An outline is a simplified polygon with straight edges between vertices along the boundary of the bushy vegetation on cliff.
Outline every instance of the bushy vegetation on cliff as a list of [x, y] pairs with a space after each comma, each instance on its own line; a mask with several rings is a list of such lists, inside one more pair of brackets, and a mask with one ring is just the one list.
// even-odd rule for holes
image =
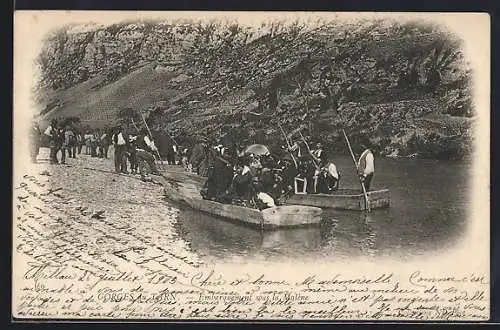
[[[137, 103], [132, 106], [146, 113], [152, 127], [178, 137], [226, 135], [232, 139], [248, 143], [259, 142], [273, 145], [283, 143], [282, 129], [288, 132], [302, 125], [307, 135], [327, 142], [332, 150], [345, 150], [339, 129], [344, 126], [356, 147], [367, 143], [382, 155], [460, 158], [470, 154], [472, 142], [471, 126], [474, 114], [470, 86], [471, 76], [459, 40], [436, 26], [415, 22], [399, 23], [386, 21], [330, 22], [313, 23], [274, 21], [251, 27], [231, 22], [161, 22], [126, 23], [80, 31], [75, 26], [61, 29], [48, 36], [38, 62], [42, 73], [39, 86], [42, 109], [49, 117], [57, 107], [61, 116], [61, 92], [92, 81], [93, 90], [110, 90], [126, 83], [131, 74], [148, 84], [146, 72], [151, 76], [169, 72], [161, 80], [163, 94], [143, 88]], [[120, 109], [111, 105], [115, 116]], [[130, 93], [140, 94], [140, 90], [131, 89]], [[146, 66], [154, 70], [143, 71]]]

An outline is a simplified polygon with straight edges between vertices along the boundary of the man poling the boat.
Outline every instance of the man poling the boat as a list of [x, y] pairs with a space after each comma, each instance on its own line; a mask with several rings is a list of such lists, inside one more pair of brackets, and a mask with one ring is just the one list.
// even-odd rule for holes
[[363, 152], [360, 157], [358, 163], [358, 174], [366, 189], [368, 192], [370, 189], [371, 182], [374, 174], [374, 156], [370, 149], [366, 148]]

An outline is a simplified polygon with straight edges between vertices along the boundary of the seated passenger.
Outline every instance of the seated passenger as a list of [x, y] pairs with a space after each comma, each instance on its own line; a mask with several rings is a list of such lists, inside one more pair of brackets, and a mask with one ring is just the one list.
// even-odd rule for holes
[[320, 168], [316, 170], [314, 178], [314, 189], [315, 193], [329, 194], [337, 190], [338, 190], [339, 180], [339, 174], [337, 170], [336, 165], [331, 161], [326, 164], [322, 163]]
[[248, 201], [250, 197], [250, 193], [251, 189], [250, 189], [252, 178], [253, 177], [249, 166], [249, 159], [241, 159], [237, 164], [235, 169], [235, 173], [233, 178], [230, 191], [233, 198], [239, 200]]

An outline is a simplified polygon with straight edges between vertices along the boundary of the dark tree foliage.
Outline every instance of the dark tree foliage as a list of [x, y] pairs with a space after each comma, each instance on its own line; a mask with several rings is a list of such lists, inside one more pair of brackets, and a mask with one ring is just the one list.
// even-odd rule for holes
[[[49, 36], [37, 61], [42, 73], [40, 85], [53, 89], [65, 89], [98, 76], [106, 77], [101, 84], [107, 84], [148, 63], [168, 64], [177, 63], [175, 68], [188, 77], [172, 86], [183, 92], [150, 115], [150, 121], [158, 129], [165, 129], [178, 137], [183, 134], [208, 136], [225, 131], [221, 122], [241, 118], [233, 114], [249, 112], [270, 116], [268, 120], [253, 120], [240, 127], [249, 142], [266, 140], [283, 143], [279, 126], [288, 132], [304, 124], [309, 135], [343, 146], [338, 130], [345, 127], [355, 141], [369, 140], [380, 148], [380, 153], [391, 154], [428, 153], [427, 149], [437, 150], [438, 143], [449, 143], [452, 150], [458, 150], [447, 136], [452, 133], [439, 131], [427, 121], [417, 119], [430, 113], [460, 117], [474, 117], [471, 87], [471, 73], [465, 61], [460, 40], [437, 26], [415, 22], [401, 23], [377, 20], [349, 23], [332, 21], [311, 23], [276, 21], [266, 22], [258, 27], [243, 26], [235, 22], [212, 21], [208, 22], [160, 22], [124, 23], [78, 33], [72, 32], [70, 27], [56, 31]], [[121, 109], [117, 118], [123, 123], [137, 125], [142, 119], [131, 109]], [[438, 135], [417, 135], [418, 130], [427, 130]]]

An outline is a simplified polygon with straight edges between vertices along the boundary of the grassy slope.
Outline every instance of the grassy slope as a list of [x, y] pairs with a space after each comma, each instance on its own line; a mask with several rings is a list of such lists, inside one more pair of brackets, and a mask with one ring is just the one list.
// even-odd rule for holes
[[122, 108], [127, 107], [132, 107], [139, 110], [153, 103], [171, 98], [178, 93], [176, 90], [165, 88], [167, 82], [179, 73], [164, 70], [160, 71], [155, 69], [155, 65], [148, 65], [134, 71], [112, 83], [103, 86], [99, 86], [103, 79], [102, 77], [95, 77], [90, 80], [63, 91], [55, 92], [51, 100], [59, 100], [61, 106], [50, 111], [43, 118], [45, 122], [57, 117], [78, 116], [81, 118], [83, 123], [88, 124], [94, 127], [99, 127], [115, 120], [117, 112]]

